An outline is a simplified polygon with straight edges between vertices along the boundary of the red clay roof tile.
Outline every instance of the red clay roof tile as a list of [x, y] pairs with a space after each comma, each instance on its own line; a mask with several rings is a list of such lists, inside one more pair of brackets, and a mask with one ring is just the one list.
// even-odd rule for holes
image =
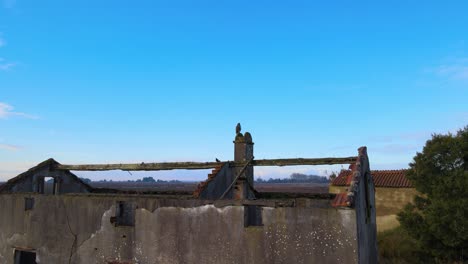
[[[373, 178], [375, 187], [380, 187], [401, 188], [411, 188], [413, 187], [410, 181], [406, 178], [406, 173], [408, 170], [403, 169], [401, 170], [375, 170], [371, 171]], [[350, 179], [352, 179], [352, 170], [342, 170], [338, 176], [332, 181], [331, 185], [336, 186], [349, 186], [350, 182]]]
[[345, 207], [349, 206], [347, 193], [337, 193], [335, 197], [332, 202], [332, 206], [335, 207]]

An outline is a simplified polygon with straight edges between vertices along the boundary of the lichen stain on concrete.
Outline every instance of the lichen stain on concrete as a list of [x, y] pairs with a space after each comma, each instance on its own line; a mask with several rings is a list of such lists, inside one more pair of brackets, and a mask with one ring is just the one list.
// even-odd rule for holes
[[[233, 238], [226, 238], [226, 235], [232, 233], [232, 228], [239, 228], [243, 223], [233, 224], [232, 215], [243, 216], [242, 207], [229, 206], [218, 208], [213, 205], [204, 205], [191, 208], [171, 207], [161, 207], [156, 209], [152, 212], [144, 209], [138, 209], [136, 215], [137, 225], [143, 227], [136, 231], [137, 250], [135, 252], [137, 258], [143, 263], [188, 263], [197, 259], [199, 263], [236, 263], [235, 258], [232, 258], [232, 245]], [[156, 223], [158, 224], [158, 228], [149, 228]], [[150, 259], [153, 262], [141, 261]], [[219, 233], [218, 228], [225, 231]]]
[[113, 248], [113, 244], [114, 244], [112, 240], [109, 241], [109, 235], [106, 235], [106, 233], [112, 233], [114, 228], [110, 221], [111, 216], [115, 215], [115, 208], [112, 206], [111, 208], [105, 211], [102, 215], [100, 228], [95, 232], [91, 234], [89, 238], [82, 242], [80, 246], [78, 246], [75, 255], [80, 257], [77, 259], [73, 258], [72, 263], [85, 263], [84, 259], [94, 259], [100, 263], [106, 263], [107, 259], [106, 256], [113, 256], [118, 261], [122, 260], [118, 248]]
[[[327, 263], [356, 263], [356, 242], [353, 238], [356, 234], [355, 225], [349, 223], [356, 213], [352, 210], [337, 210], [332, 208], [282, 207], [262, 207], [263, 226], [244, 227], [244, 205], [229, 205], [218, 207], [212, 204], [189, 205], [193, 202], [177, 201], [165, 201], [106, 196], [93, 197], [81, 196], [43, 197], [37, 196], [38, 203], [32, 214], [34, 220], [31, 224], [45, 223], [42, 229], [31, 232], [26, 225], [15, 226], [14, 222], [2, 225], [10, 228], [0, 231], [0, 250], [2, 263], [9, 263], [13, 258], [13, 247], [24, 247], [35, 248], [39, 259], [45, 263], [61, 263], [80, 264], [113, 262], [146, 264], [161, 263], [285, 263], [312, 263], [317, 260]], [[135, 226], [126, 227], [114, 226], [110, 220], [115, 214], [116, 201], [124, 200], [136, 203], [135, 218]], [[5, 198], [0, 196], [7, 208], [23, 200], [22, 196]], [[19, 205], [16, 214], [22, 218], [24, 213]], [[159, 204], [171, 204], [180, 206], [159, 206]], [[49, 218], [57, 221], [45, 221]], [[51, 207], [57, 208], [52, 210], [47, 209]], [[72, 233], [77, 234], [76, 240]], [[76, 247], [71, 245], [76, 241]], [[51, 235], [57, 239], [50, 239]]]
[[[355, 233], [348, 231], [354, 227], [345, 222], [333, 221], [326, 220], [336, 218], [337, 211], [320, 209], [314, 209], [314, 212], [307, 214], [301, 214], [289, 209], [278, 208], [274, 210], [265, 210], [264, 215], [266, 230], [266, 236], [265, 241], [275, 241], [268, 244], [267, 251], [268, 256], [275, 262], [282, 263], [286, 262], [285, 257], [294, 252], [305, 252], [305, 254], [297, 254], [296, 263], [307, 263], [312, 260], [307, 258], [315, 255], [315, 259], [327, 259], [331, 261], [339, 263], [356, 262], [358, 257], [354, 256], [342, 257], [344, 252], [356, 247]], [[354, 214], [350, 211], [344, 213], [352, 217]], [[323, 216], [328, 214], [328, 218]], [[342, 213], [339, 210], [338, 214]]]

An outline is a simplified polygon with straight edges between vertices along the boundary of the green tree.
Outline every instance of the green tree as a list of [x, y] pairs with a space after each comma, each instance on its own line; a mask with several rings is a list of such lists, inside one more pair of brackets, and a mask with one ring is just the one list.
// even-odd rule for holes
[[79, 179], [86, 183], [88, 183], [88, 184], [92, 182], [91, 179], [87, 178], [80, 177]]
[[416, 196], [412, 204], [408, 204], [398, 217], [403, 228], [415, 239], [420, 250], [432, 258], [437, 263], [460, 263], [468, 261], [468, 142], [468, 126], [454, 134], [445, 135], [435, 134], [427, 142], [421, 153], [417, 153], [407, 175], [420, 195]]
[[142, 182], [156, 182], [156, 180], [152, 177], [143, 177]]

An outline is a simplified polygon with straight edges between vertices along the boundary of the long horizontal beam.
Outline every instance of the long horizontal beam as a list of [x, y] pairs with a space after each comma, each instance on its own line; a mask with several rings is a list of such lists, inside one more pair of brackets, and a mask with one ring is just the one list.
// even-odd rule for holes
[[[163, 163], [150, 163], [128, 164], [97, 164], [75, 165], [57, 165], [56, 169], [63, 170], [86, 171], [101, 171], [112, 170], [135, 171], [155, 171], [164, 170], [185, 169], [189, 170], [202, 169], [211, 169], [220, 166], [226, 162], [165, 162]], [[304, 158], [282, 159], [272, 159], [252, 160], [252, 166], [287, 166], [310, 165], [322, 165], [345, 164], [350, 164], [356, 162], [356, 157], [347, 157], [343, 158]], [[241, 167], [245, 165], [245, 162], [229, 162], [230, 166]]]
[[356, 162], [357, 157], [346, 157], [342, 158], [304, 158], [282, 159], [270, 159], [254, 160], [252, 163], [253, 166], [287, 166], [310, 165], [323, 165], [346, 164], [351, 164]]
[[214, 168], [223, 164], [222, 162], [164, 162], [162, 163], [150, 163], [128, 164], [96, 164], [74, 165], [57, 165], [56, 169], [63, 170], [86, 171], [101, 171], [112, 170], [135, 171], [154, 171], [163, 170], [186, 169], [190, 170], [201, 169], [210, 169]]

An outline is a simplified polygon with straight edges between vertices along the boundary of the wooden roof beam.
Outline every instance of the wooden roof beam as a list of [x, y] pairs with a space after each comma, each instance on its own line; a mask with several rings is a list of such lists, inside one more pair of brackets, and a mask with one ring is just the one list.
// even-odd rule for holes
[[[212, 169], [226, 162], [164, 162], [162, 163], [149, 163], [127, 164], [96, 164], [70, 165], [60, 164], [56, 166], [56, 169], [61, 170], [86, 171], [103, 171], [112, 170], [135, 171], [154, 171], [165, 170], [184, 169], [188, 170], [203, 169]], [[346, 157], [342, 158], [304, 158], [282, 159], [272, 159], [252, 160], [252, 166], [290, 166], [313, 165], [323, 165], [346, 164], [351, 164], [356, 162], [356, 157]], [[231, 167], [241, 167], [246, 164], [242, 162], [232, 162], [228, 161]]]

